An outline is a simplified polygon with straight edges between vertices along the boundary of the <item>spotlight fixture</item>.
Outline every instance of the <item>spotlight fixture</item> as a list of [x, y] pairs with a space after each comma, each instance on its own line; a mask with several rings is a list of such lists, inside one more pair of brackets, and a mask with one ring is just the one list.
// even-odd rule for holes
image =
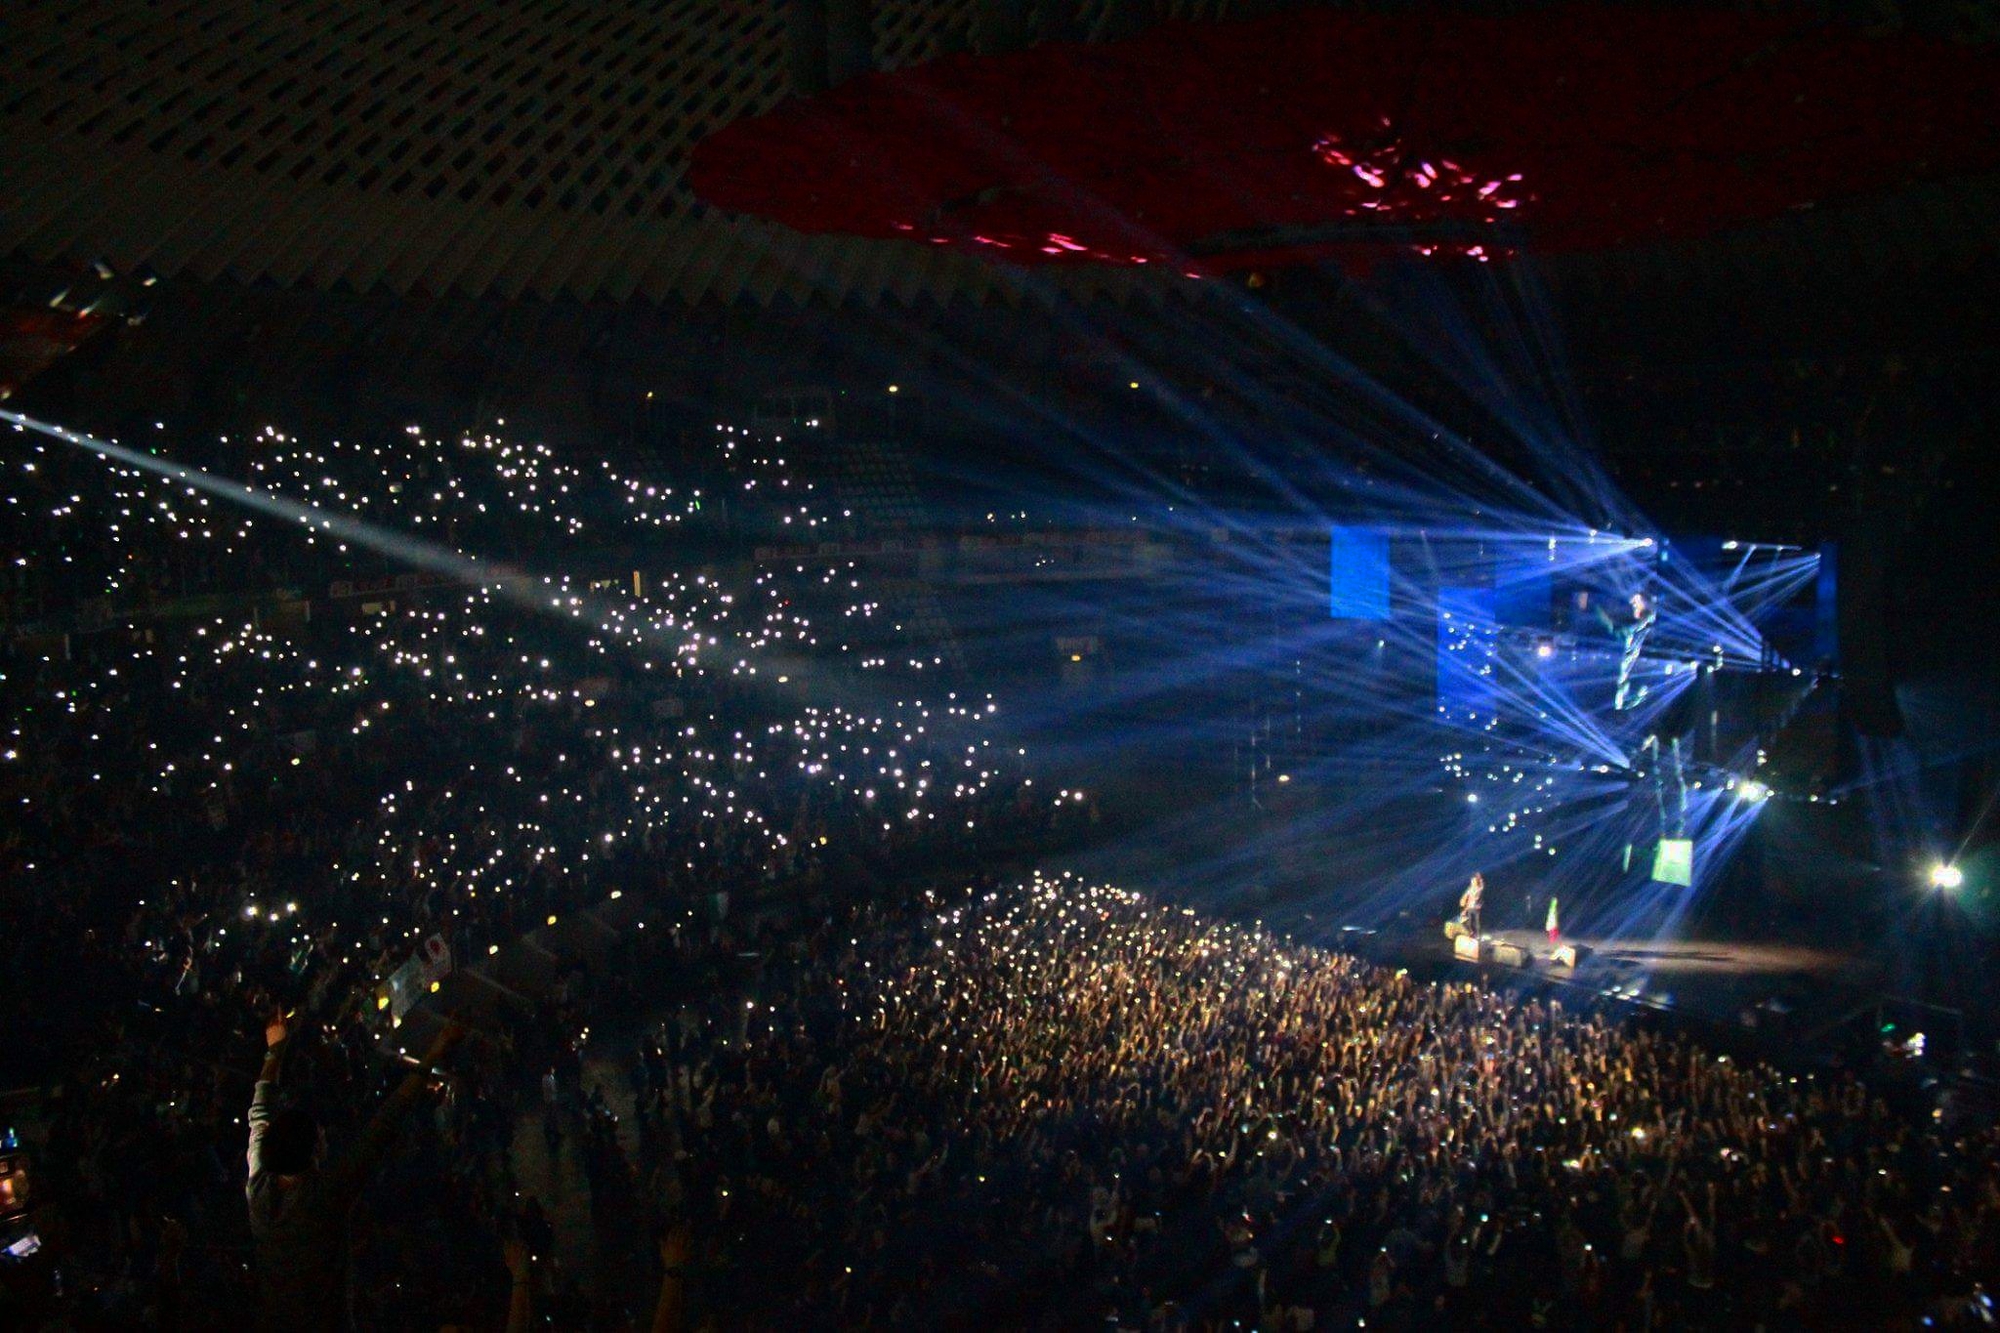
[[1545, 659], [1551, 658], [1554, 654], [1554, 645], [1545, 639], [1536, 643], [1535, 654], [1538, 658]]
[[1956, 890], [1963, 885], [1964, 877], [1962, 869], [1952, 863], [1940, 861], [1932, 864], [1928, 874], [1929, 885], [1934, 889], [1946, 891]]
[[1751, 779], [1741, 782], [1736, 789], [1739, 799], [1749, 802], [1760, 802], [1769, 798], [1772, 790], [1761, 781]]

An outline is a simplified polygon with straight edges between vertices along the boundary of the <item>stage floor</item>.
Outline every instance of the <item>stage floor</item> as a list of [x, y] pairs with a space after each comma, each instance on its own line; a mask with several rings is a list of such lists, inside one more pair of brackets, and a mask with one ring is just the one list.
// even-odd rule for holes
[[1564, 935], [1561, 940], [1589, 950], [1575, 969], [1552, 965], [1546, 932], [1524, 929], [1488, 931], [1485, 940], [1516, 945], [1528, 954], [1530, 965], [1521, 969], [1489, 961], [1474, 965], [1457, 958], [1438, 925], [1425, 933], [1374, 936], [1363, 950], [1380, 958], [1423, 963], [1432, 974], [1483, 975], [1496, 984], [1519, 978], [1694, 1016], [1725, 1024], [1815, 1030], [1879, 996], [1883, 979], [1878, 964], [1851, 952], [1794, 942], [1695, 938], [1614, 938]]
[[[1561, 942], [1586, 946], [1590, 951], [1577, 970], [1578, 974], [1608, 970], [1647, 973], [1664, 978], [1694, 975], [1787, 978], [1825, 982], [1852, 976], [1862, 960], [1836, 951], [1792, 943], [1739, 941], [1708, 939], [1614, 939], [1564, 935]], [[1538, 962], [1545, 962], [1552, 950], [1545, 932], [1522, 929], [1488, 932], [1486, 940], [1511, 942], [1529, 952]]]

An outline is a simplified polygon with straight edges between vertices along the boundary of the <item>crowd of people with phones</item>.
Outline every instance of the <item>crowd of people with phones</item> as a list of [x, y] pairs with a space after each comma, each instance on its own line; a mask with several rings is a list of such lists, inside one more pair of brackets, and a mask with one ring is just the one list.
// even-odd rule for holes
[[[808, 1327], [1268, 1328], [1949, 1326], [1992, 1322], [1987, 1283], [2000, 1266], [2000, 1140], [1991, 1126], [1896, 1101], [1849, 1074], [1747, 1061], [1611, 1012], [1404, 973], [1072, 876], [1000, 871], [1091, 802], [1028, 769], [998, 700], [946, 672], [849, 564], [759, 560], [694, 538], [723, 509], [780, 530], [844, 517], [767, 442], [722, 427], [699, 481], [632, 477], [489, 433], [303, 445], [274, 431], [196, 451], [162, 436], [142, 461], [16, 433], [0, 463], [9, 629], [1, 678], [0, 993], [36, 1118], [33, 1207], [7, 1223], [35, 1241], [0, 1274], [0, 1320], [73, 1328]], [[617, 943], [468, 1022], [390, 994], [390, 978], [417, 956], [471, 969], [557, 922], [624, 900]], [[524, 1138], [582, 1156], [586, 1198], [542, 1197], [524, 1177]], [[196, 467], [234, 474], [307, 512], [228, 502]], [[598, 1238], [589, 1267], [562, 1261], [553, 1218], [585, 1215]], [[386, 553], [414, 545], [450, 574], [414, 579]], [[604, 1030], [642, 1034], [607, 1053]]]

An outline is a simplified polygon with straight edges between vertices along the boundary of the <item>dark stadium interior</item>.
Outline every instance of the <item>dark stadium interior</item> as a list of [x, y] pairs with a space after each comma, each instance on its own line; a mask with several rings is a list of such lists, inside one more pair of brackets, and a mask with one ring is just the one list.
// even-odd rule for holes
[[938, 0], [28, 3], [0, 25], [0, 802], [0, 1329], [1926, 1328], [1991, 1326], [2000, 1260], [2000, 468], [2000, 10], [1983, 0], [1755, 5]]

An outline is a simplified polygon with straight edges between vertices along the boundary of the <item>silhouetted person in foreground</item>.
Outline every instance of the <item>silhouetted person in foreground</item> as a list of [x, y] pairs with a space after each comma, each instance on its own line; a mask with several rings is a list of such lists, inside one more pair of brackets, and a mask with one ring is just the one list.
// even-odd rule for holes
[[349, 1328], [348, 1217], [369, 1172], [388, 1146], [400, 1122], [421, 1095], [433, 1068], [464, 1036], [464, 1028], [449, 1023], [407, 1078], [380, 1106], [357, 1140], [330, 1161], [325, 1161], [320, 1126], [303, 1108], [273, 1109], [272, 1103], [288, 1032], [282, 1016], [266, 1026], [267, 1050], [249, 1112], [247, 1200], [255, 1252], [258, 1328], [308, 1333]]

